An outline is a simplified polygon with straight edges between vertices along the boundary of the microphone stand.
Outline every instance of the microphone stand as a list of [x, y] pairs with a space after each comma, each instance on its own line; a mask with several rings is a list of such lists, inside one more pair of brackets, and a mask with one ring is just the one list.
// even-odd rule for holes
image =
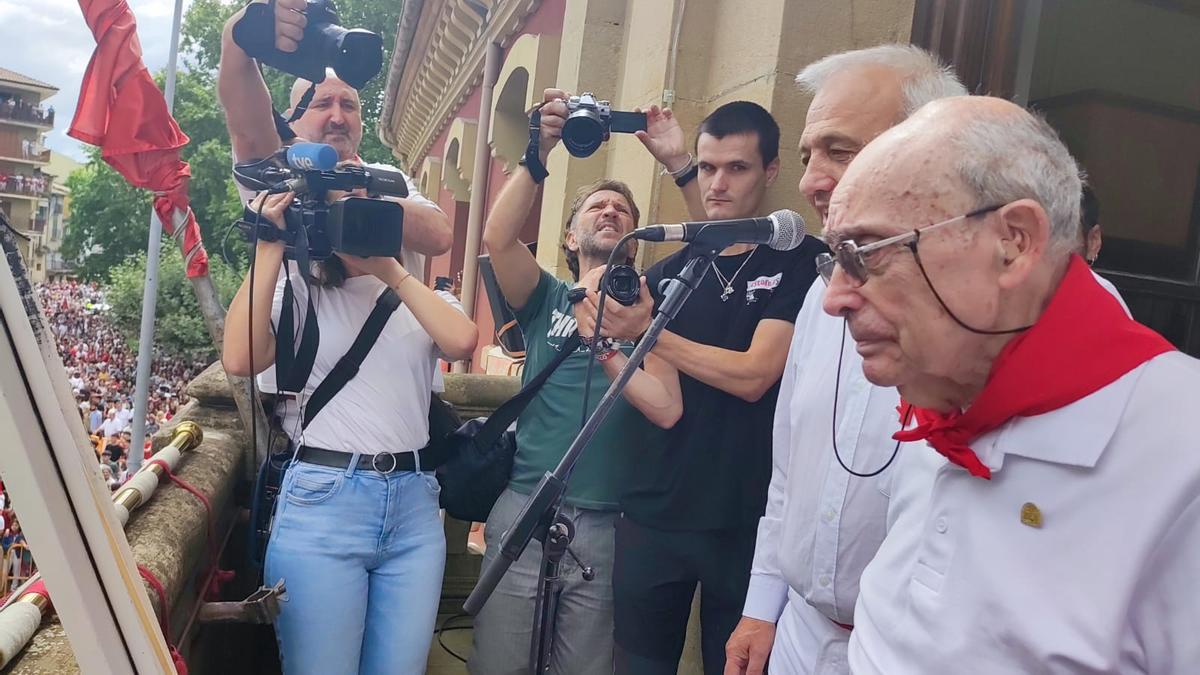
[[500, 552], [482, 572], [476, 585], [463, 605], [465, 611], [473, 616], [479, 612], [509, 568], [521, 555], [530, 541], [535, 538], [543, 543], [542, 565], [536, 599], [533, 637], [531, 644], [530, 672], [536, 675], [548, 672], [552, 650], [560, 581], [559, 569], [563, 554], [567, 552], [581, 569], [586, 581], [594, 577], [594, 571], [581, 563], [569, 547], [575, 533], [575, 526], [558, 508], [567, 488], [567, 481], [580, 456], [610, 412], [627, 384], [670, 321], [674, 319], [686, 300], [699, 285], [716, 256], [726, 245], [692, 242], [698, 253], [688, 261], [678, 277], [668, 281], [655, 317], [650, 326], [554, 470], [545, 474], [500, 542]]

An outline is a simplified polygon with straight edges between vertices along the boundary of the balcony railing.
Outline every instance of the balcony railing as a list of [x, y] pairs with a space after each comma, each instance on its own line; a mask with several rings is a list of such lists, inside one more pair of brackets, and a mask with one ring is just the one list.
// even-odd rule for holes
[[4, 119], [30, 123], [49, 127], [53, 127], [55, 114], [52, 108], [47, 109], [15, 98], [9, 98], [5, 100], [0, 100], [0, 119]]
[[50, 193], [52, 181], [49, 177], [17, 174], [15, 175], [0, 175], [0, 193], [17, 194], [39, 197], [47, 197]]
[[9, 143], [0, 143], [0, 158], [6, 158], [46, 163], [50, 161], [50, 150], [42, 148], [31, 142], [25, 142], [19, 143], [11, 142]]

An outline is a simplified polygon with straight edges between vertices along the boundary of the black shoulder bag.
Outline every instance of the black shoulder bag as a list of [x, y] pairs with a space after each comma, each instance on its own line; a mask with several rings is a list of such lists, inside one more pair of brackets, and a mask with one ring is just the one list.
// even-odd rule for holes
[[558, 355], [512, 398], [504, 403], [489, 417], [472, 419], [448, 434], [434, 435], [437, 427], [444, 429], [453, 414], [449, 405], [434, 395], [430, 412], [431, 449], [435, 458], [433, 464], [438, 465], [437, 477], [441, 486], [440, 504], [451, 517], [468, 522], [485, 522], [498, 497], [509, 483], [516, 449], [515, 433], [508, 430], [557, 368], [576, 350], [581, 341], [577, 332], [563, 344]]

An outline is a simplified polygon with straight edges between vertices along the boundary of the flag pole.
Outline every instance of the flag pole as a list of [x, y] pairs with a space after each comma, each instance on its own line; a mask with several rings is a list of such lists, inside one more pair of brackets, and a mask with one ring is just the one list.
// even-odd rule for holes
[[[136, 474], [143, 462], [149, 382], [154, 354], [154, 327], [156, 312], [162, 233], [163, 226], [154, 208], [151, 212], [143, 302], [138, 351], [131, 445], [127, 460], [127, 467], [130, 475]], [[176, 0], [172, 25], [172, 30], [164, 96], [168, 112], [173, 114], [173, 107], [176, 84], [178, 52], [183, 8], [183, 0]]]

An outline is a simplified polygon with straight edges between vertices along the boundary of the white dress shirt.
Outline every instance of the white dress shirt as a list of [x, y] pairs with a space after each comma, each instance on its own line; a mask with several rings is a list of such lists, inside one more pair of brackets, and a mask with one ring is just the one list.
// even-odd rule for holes
[[972, 477], [930, 448], [901, 450], [890, 511], [888, 536], [863, 575], [849, 650], [850, 669], [857, 674], [1145, 673], [1166, 674], [1200, 673], [1200, 361], [1173, 351], [1154, 358], [1108, 386], [1064, 408], [1034, 417], [1017, 418], [970, 444], [994, 475], [990, 481]]
[[895, 389], [874, 387], [865, 378], [853, 338], [843, 334], [844, 320], [826, 315], [821, 306], [826, 284], [818, 278], [809, 290], [797, 320], [776, 409], [773, 440], [773, 469], [765, 514], [760, 521], [744, 616], [778, 623], [772, 666], [788, 673], [846, 672], [844, 653], [849, 631], [837, 624], [853, 624], [861, 571], [874, 555], [884, 537], [891, 467], [873, 478], [853, 477], [838, 464], [831, 441], [834, 395], [840, 350], [842, 358], [837, 411], [837, 445], [842, 461], [856, 471], [867, 474], [885, 465], [897, 446], [892, 436], [900, 427], [898, 413], [899, 396]]

